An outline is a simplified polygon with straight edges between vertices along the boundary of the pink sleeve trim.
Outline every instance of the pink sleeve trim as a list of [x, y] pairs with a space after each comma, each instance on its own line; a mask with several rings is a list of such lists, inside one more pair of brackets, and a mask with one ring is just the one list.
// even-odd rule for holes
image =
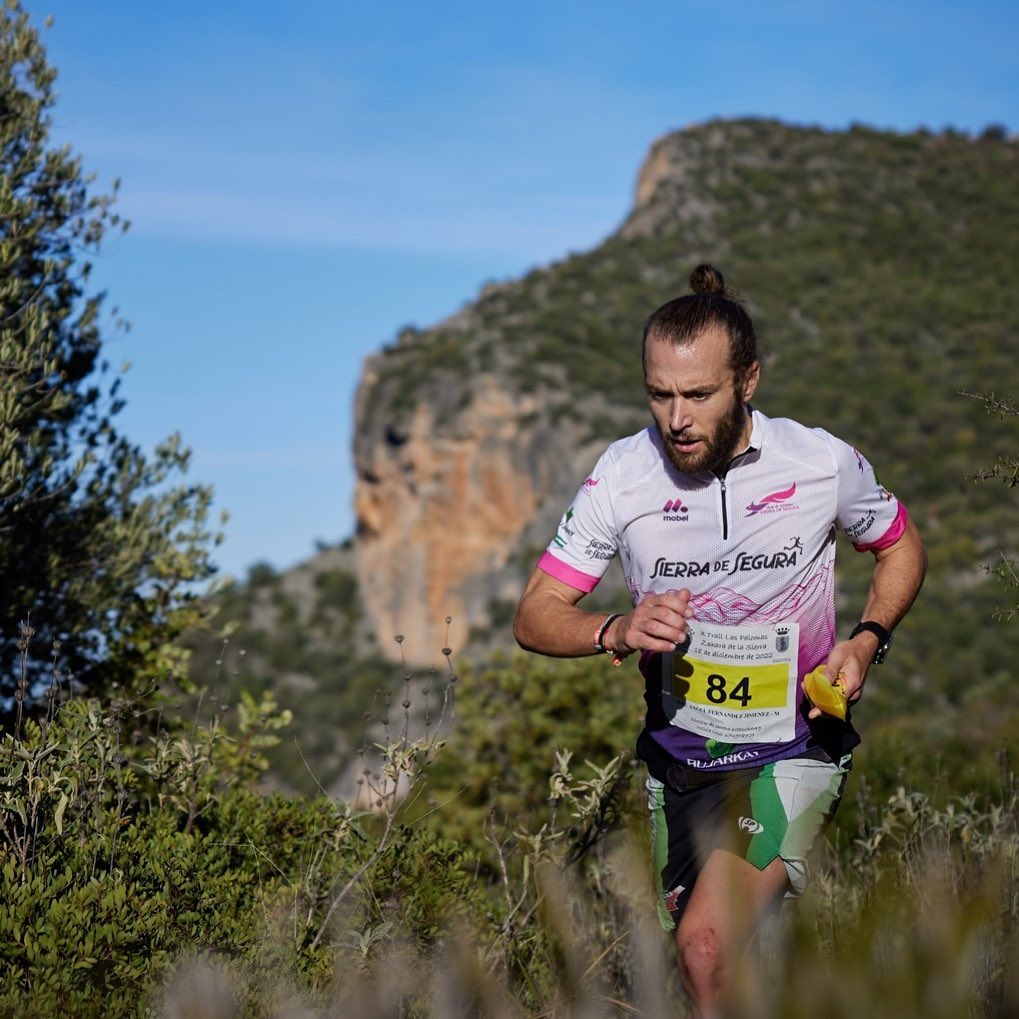
[[877, 552], [889, 547], [897, 542], [904, 532], [909, 517], [905, 505], [900, 501], [896, 517], [886, 532], [880, 538], [873, 542], [864, 544], [858, 544], [854, 543], [854, 547], [861, 552]]
[[596, 587], [600, 580], [600, 576], [590, 576], [558, 560], [547, 550], [538, 561], [537, 568], [566, 584], [585, 593], [589, 593]]

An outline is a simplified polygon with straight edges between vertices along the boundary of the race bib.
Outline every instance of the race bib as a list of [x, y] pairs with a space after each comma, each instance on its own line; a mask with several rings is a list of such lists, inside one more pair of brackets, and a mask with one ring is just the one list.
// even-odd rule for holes
[[691, 622], [690, 641], [684, 653], [665, 656], [662, 693], [663, 707], [673, 724], [723, 743], [787, 742], [793, 739], [795, 730], [798, 647], [798, 623], [785, 623], [769, 626], [728, 627]]

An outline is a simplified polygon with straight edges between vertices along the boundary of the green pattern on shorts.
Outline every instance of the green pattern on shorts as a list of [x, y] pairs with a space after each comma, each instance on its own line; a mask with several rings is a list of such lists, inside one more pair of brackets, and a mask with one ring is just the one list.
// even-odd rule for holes
[[750, 788], [753, 819], [763, 826], [763, 830], [751, 837], [746, 854], [746, 859], [756, 867], [762, 869], [774, 860], [778, 855], [788, 824], [786, 812], [774, 780], [774, 765], [766, 765]]
[[662, 872], [667, 863], [669, 846], [668, 829], [664, 807], [665, 793], [664, 785], [652, 779], [648, 782], [650, 815], [652, 828], [652, 848], [658, 916], [664, 929], [670, 931], [675, 929], [675, 923], [664, 903], [665, 891], [662, 881]]
[[819, 834], [827, 824], [840, 796], [847, 768], [820, 762], [793, 759], [768, 765], [751, 787], [751, 803], [755, 820], [763, 826], [763, 831], [752, 836], [745, 858], [761, 870], [779, 856], [786, 861], [801, 861], [806, 858]]

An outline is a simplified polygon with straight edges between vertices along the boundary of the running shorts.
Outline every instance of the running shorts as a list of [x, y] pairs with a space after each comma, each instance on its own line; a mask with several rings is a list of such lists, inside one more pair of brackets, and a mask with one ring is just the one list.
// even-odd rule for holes
[[841, 798], [853, 757], [848, 753], [838, 762], [796, 757], [749, 769], [739, 769], [706, 774], [680, 764], [670, 767], [664, 782], [649, 775], [647, 785], [659, 917], [666, 932], [676, 928], [703, 863], [714, 849], [727, 849], [762, 869], [779, 856], [784, 861], [789, 879], [788, 898], [801, 895], [807, 884], [807, 855], [834, 815]]

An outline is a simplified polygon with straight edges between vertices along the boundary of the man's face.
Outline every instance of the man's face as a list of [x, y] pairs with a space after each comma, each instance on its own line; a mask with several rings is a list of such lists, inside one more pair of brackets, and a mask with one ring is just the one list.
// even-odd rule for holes
[[666, 340], [648, 337], [645, 353], [645, 384], [651, 413], [660, 432], [666, 452], [672, 464], [683, 473], [706, 471], [721, 472], [749, 441], [751, 424], [746, 405], [755, 390], [759, 376], [759, 365], [755, 364], [738, 387], [729, 363], [729, 339], [720, 328], [709, 328], [689, 342], [678, 346]]

